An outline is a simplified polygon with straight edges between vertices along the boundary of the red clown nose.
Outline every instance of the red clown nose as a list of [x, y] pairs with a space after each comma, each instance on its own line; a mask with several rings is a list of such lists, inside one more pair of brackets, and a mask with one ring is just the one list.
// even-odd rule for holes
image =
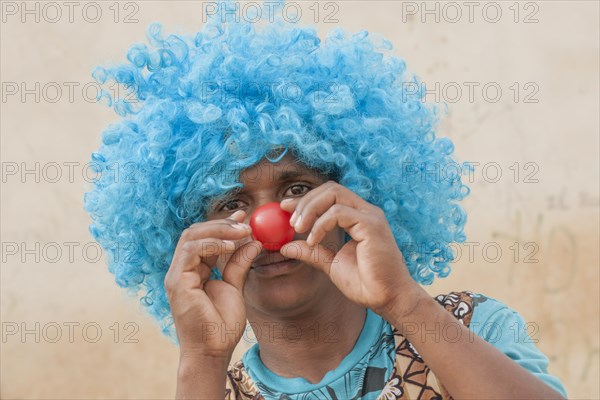
[[250, 225], [252, 229], [252, 238], [261, 242], [264, 248], [270, 251], [274, 251], [278, 250], [285, 244], [293, 240], [295, 232], [293, 227], [290, 226], [289, 222], [291, 217], [290, 213], [280, 208], [279, 202], [272, 202], [264, 205], [256, 209], [252, 215], [250, 221]]

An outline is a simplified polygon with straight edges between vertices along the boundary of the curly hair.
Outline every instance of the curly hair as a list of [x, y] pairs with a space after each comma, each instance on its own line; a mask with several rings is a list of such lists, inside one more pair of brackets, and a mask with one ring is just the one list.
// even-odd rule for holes
[[[275, 163], [289, 150], [305, 165], [329, 175], [367, 201], [383, 209], [412, 276], [420, 284], [431, 284], [435, 277], [447, 277], [455, 255], [451, 244], [465, 241], [466, 212], [456, 203], [470, 192], [460, 179], [468, 164], [458, 165], [453, 159], [454, 146], [448, 138], [437, 138], [435, 131], [439, 121], [439, 106], [424, 103], [425, 88], [416, 76], [407, 72], [404, 60], [384, 53], [392, 49], [390, 41], [363, 30], [350, 36], [341, 28], [332, 29], [322, 43], [313, 27], [291, 25], [280, 18], [258, 30], [253, 22], [229, 22], [211, 18], [195, 36], [171, 34], [164, 37], [160, 23], [151, 24], [147, 31], [148, 44], [132, 44], [127, 53], [128, 63], [94, 68], [92, 75], [103, 86], [109, 79], [131, 90], [131, 98], [117, 99], [104, 89], [98, 95], [123, 118], [104, 129], [101, 146], [90, 158], [99, 177], [84, 198], [85, 208], [92, 218], [91, 235], [108, 253], [109, 269], [119, 286], [130, 289], [160, 324], [165, 334], [172, 336], [173, 323], [163, 281], [182, 231], [192, 223], [203, 221], [211, 201], [240, 186], [240, 172], [265, 158]], [[271, 157], [276, 149], [284, 149], [278, 157]]]

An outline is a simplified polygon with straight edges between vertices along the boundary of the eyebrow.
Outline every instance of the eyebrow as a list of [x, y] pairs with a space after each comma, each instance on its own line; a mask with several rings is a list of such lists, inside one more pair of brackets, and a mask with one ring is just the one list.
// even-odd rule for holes
[[[274, 174], [274, 181], [279, 182], [283, 182], [292, 180], [296, 179], [300, 177], [309, 176], [313, 178], [322, 179], [327, 179], [326, 176], [320, 173], [312, 171], [304, 167], [298, 167], [298, 169], [290, 170], [285, 170], [279, 173]], [[230, 192], [227, 198], [246, 192], [246, 186], [242, 187], [239, 187]]]
[[280, 181], [290, 180], [301, 176], [311, 175], [309, 176], [311, 176], [315, 175], [320, 176], [320, 175], [303, 168], [299, 169], [301, 170], [294, 170], [290, 171], [286, 170], [279, 174], [274, 177]]
[[[287, 181], [295, 179], [299, 177], [307, 176], [316, 177], [327, 181], [327, 176], [323, 174], [318, 172], [312, 171], [304, 167], [298, 167], [298, 169], [290, 170], [286, 170], [280, 173], [275, 174], [274, 178], [278, 181]], [[219, 205], [233, 197], [242, 193], [246, 192], [246, 187], [237, 187], [224, 194], [217, 199], [215, 199], [215, 205]]]

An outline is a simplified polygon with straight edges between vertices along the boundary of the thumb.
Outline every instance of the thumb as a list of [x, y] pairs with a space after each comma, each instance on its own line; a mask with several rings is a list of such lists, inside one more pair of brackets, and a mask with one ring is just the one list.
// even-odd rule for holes
[[332, 264], [338, 261], [335, 257], [336, 253], [320, 244], [315, 245], [311, 248], [304, 239], [290, 242], [281, 247], [280, 252], [284, 257], [295, 259], [310, 265], [323, 272], [329, 276], [331, 267]]
[[261, 241], [253, 240], [241, 246], [231, 257], [225, 267], [222, 274], [222, 280], [225, 282], [230, 284], [235, 287], [242, 293], [243, 288], [253, 261], [262, 251]]

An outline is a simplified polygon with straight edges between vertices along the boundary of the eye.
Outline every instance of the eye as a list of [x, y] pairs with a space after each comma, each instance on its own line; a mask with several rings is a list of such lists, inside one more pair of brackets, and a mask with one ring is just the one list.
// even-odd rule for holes
[[236, 209], [235, 204], [242, 202], [239, 200], [236, 199], [225, 202], [222, 206], [220, 206], [218, 207], [218, 211], [224, 211], [224, 212], [228, 211], [232, 211]]
[[[306, 194], [306, 193], [312, 189], [310, 186], [303, 184], [293, 184], [295, 185], [291, 185], [285, 193], [284, 195], [291, 191], [291, 195], [298, 196]], [[308, 190], [299, 189], [297, 188], [305, 188]]]

